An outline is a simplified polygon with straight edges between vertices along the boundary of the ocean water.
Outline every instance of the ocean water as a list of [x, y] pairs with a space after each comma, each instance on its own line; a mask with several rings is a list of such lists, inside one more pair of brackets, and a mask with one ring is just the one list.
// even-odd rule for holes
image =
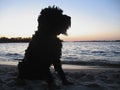
[[[62, 61], [66, 63], [72, 63], [88, 65], [109, 65], [113, 64], [116, 65], [120, 65], [120, 42], [63, 42], [62, 54], [61, 61]], [[23, 58], [24, 56], [25, 50], [28, 46], [29, 43], [0, 43], [0, 60], [7, 61], [7, 62], [11, 61], [15, 62], [13, 61], [18, 61], [18, 60]]]

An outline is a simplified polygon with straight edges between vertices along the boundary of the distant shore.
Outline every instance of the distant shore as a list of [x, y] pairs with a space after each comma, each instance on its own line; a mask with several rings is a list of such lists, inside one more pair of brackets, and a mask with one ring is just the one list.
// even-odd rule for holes
[[5, 37], [1, 37], [0, 39], [0, 43], [17, 43], [26, 42], [30, 42], [31, 41], [31, 37], [21, 38], [23, 37], [10, 38]]
[[[20, 37], [9, 38], [7, 37], [0, 37], [0, 43], [19, 43], [26, 42], [30, 42], [32, 38], [30, 37], [24, 37], [26, 38]], [[82, 40], [84, 41], [80, 40], [81, 41], [77, 40], [79, 41], [64, 41], [67, 42], [120, 42], [120, 40]]]

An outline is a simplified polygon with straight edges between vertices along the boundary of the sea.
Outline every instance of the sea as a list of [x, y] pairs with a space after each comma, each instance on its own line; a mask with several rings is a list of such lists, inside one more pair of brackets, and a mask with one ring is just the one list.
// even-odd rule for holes
[[[63, 42], [62, 54], [61, 59], [62, 63], [71, 64], [84, 65], [88, 65], [97, 66], [95, 65], [102, 66], [120, 66], [120, 42], [114, 42], [110, 41], [108, 42], [102, 41], [104, 42], [100, 41], [102, 42], [88, 41], [89, 42], [85, 41], [87, 42]], [[11, 62], [11, 61], [14, 62], [18, 62], [18, 61], [23, 59], [24, 57], [25, 50], [26, 50], [29, 44], [30, 43], [0, 43], [0, 61]]]

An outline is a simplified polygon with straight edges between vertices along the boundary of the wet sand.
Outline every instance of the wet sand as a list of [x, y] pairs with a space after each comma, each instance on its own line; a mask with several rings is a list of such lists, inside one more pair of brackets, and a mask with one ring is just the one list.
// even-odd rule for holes
[[[87, 66], [73, 65], [69, 65], [63, 64], [62, 66], [68, 79], [75, 83], [73, 84], [75, 85], [65, 86], [61, 85], [61, 83], [57, 76], [55, 72], [52, 72], [54, 77], [56, 78], [56, 82], [59, 86], [60, 84], [61, 89], [57, 89], [60, 90], [102, 90], [100, 89], [107, 90], [120, 90], [120, 68], [110, 67], [91, 66]], [[0, 90], [47, 90], [47, 86], [45, 82], [38, 80], [33, 81], [31, 80], [26, 80], [26, 85], [24, 86], [18, 86], [15, 84], [15, 80], [17, 75], [17, 62], [0, 62]]]

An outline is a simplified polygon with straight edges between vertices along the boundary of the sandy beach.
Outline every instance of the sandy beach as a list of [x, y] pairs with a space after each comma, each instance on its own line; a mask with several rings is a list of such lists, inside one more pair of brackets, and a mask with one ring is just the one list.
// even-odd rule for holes
[[[73, 82], [74, 82], [74, 85], [65, 86], [61, 85], [61, 83], [56, 73], [52, 71], [56, 81], [57, 85], [61, 86], [59, 87], [61, 88], [56, 90], [102, 90], [120, 90], [120, 68], [108, 67], [93, 66], [89, 66], [71, 65], [67, 65], [63, 64], [63, 68], [66, 74], [67, 78]], [[47, 90], [47, 84], [43, 81], [37, 80], [31, 81], [33, 80], [26, 80], [26, 85], [22, 86], [17, 86], [15, 81], [17, 74], [17, 62], [3, 62], [1, 59], [0, 66], [0, 90]]]

